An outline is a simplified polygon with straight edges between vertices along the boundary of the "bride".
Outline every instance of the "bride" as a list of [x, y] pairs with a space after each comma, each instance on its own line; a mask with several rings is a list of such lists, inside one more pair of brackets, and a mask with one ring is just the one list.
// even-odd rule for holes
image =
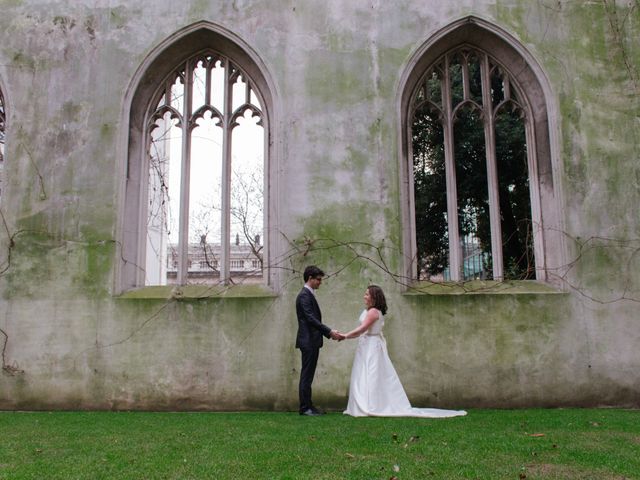
[[411, 405], [388, 355], [386, 344], [382, 331], [384, 324], [384, 316], [387, 310], [386, 301], [382, 289], [374, 284], [366, 289], [364, 296], [365, 309], [360, 316], [360, 325], [343, 336], [347, 339], [359, 337], [351, 374], [348, 404], [344, 413], [356, 417], [367, 416], [440, 418], [467, 415], [465, 410], [445, 410], [430, 408], [413, 408]]

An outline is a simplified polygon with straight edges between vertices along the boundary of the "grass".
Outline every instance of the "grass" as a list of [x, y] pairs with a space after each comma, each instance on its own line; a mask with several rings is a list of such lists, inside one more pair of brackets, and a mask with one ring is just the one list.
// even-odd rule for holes
[[294, 413], [154, 413], [130, 412], [0, 412], [0, 479], [379, 479], [579, 479], [616, 480], [640, 478], [640, 411], [611, 409], [534, 409], [530, 410], [471, 410], [468, 416], [448, 419], [378, 418], [351, 418], [334, 412], [321, 417], [302, 417]]

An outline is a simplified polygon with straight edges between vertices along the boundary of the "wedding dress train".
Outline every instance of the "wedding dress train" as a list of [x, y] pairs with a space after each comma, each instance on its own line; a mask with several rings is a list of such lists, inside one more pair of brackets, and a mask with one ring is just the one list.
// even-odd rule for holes
[[[382, 331], [384, 324], [384, 316], [380, 313], [379, 319], [373, 323], [369, 330], [359, 337], [351, 375], [348, 405], [344, 413], [356, 417], [366, 416], [443, 418], [466, 415], [467, 411], [459, 410], [447, 410], [431, 408], [413, 408], [410, 403], [398, 376], [388, 355], [386, 344]], [[364, 321], [367, 311], [366, 309], [360, 317], [360, 324]]]

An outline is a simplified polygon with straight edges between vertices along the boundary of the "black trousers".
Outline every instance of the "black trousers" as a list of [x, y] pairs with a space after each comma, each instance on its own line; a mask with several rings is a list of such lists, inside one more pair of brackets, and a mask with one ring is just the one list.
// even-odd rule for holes
[[301, 412], [313, 407], [312, 398], [312, 385], [319, 355], [319, 348], [301, 348], [302, 365], [300, 374], [299, 391], [300, 410]]

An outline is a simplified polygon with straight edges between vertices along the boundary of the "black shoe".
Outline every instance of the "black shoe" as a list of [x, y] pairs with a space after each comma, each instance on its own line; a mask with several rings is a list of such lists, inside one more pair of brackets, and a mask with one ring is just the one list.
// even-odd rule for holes
[[324, 411], [315, 407], [311, 407], [311, 410], [317, 414], [320, 415], [324, 415], [325, 413]]
[[309, 416], [318, 416], [322, 415], [322, 414], [310, 408], [307, 409], [299, 412], [300, 415]]

